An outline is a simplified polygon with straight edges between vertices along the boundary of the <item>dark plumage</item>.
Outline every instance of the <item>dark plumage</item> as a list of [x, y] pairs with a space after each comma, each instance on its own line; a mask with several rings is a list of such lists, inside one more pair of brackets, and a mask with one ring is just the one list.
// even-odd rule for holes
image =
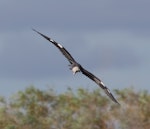
[[55, 45], [68, 60], [70, 62], [70, 66], [69, 64], [71, 70], [73, 71], [73, 75], [74, 74], [78, 72], [82, 72], [82, 74], [83, 74], [92, 80], [100, 86], [111, 99], [113, 101], [119, 104], [118, 102], [114, 97], [110, 91], [99, 78], [94, 75], [85, 69], [78, 63], [77, 63], [73, 57], [71, 55], [63, 46], [52, 39], [39, 32], [34, 29], [32, 30], [36, 32], [39, 34], [50, 42]]

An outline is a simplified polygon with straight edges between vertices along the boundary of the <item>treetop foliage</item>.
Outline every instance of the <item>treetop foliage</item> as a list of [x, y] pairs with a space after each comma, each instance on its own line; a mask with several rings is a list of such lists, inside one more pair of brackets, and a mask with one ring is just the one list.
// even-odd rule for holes
[[115, 90], [115, 95], [118, 99], [121, 105], [120, 106], [114, 103], [105, 95], [101, 94], [101, 89], [97, 89], [92, 91], [86, 89], [80, 88], [76, 91], [72, 91], [70, 87], [65, 93], [57, 94], [51, 89], [44, 91], [35, 88], [35, 87], [31, 86], [26, 89], [15, 94], [7, 101], [2, 97], [0, 97], [0, 129], [84, 129], [82, 128], [89, 129], [150, 129], [150, 94], [146, 91], [135, 92], [134, 88], [129, 88], [121, 90]]

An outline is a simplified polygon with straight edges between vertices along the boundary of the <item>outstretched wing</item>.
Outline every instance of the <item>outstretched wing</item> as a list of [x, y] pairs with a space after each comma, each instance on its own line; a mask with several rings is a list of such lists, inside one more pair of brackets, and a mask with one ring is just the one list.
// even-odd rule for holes
[[76, 62], [69, 52], [60, 44], [55, 41], [52, 39], [41, 33], [34, 29], [31, 29], [36, 32], [49, 41], [55, 45], [62, 53], [68, 60], [70, 63], [70, 64], [74, 64], [72, 63]]
[[82, 73], [88, 77], [92, 80], [96, 82], [105, 92], [111, 99], [113, 101], [119, 104], [119, 103], [114, 97], [110, 91], [104, 84], [101, 80], [91, 73], [82, 67], [80, 68], [82, 69], [80, 69]]

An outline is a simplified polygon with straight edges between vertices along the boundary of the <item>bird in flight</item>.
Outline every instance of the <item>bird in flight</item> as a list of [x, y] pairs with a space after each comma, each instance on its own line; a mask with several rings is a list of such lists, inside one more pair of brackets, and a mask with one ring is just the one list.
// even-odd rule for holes
[[50, 42], [58, 48], [61, 52], [67, 59], [70, 63], [70, 71], [71, 69], [74, 75], [78, 72], [82, 72], [82, 74], [83, 74], [92, 80], [100, 86], [110, 98], [111, 100], [119, 104], [119, 103], [115, 98], [110, 91], [100, 79], [85, 69], [77, 62], [76, 61], [71, 55], [63, 46], [52, 39], [41, 33], [34, 29], [31, 29], [34, 31], [39, 34]]

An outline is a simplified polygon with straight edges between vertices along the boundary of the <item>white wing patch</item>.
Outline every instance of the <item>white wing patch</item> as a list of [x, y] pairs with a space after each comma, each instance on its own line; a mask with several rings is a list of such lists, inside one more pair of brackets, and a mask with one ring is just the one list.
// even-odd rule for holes
[[57, 45], [61, 48], [63, 48], [63, 46], [62, 45], [58, 43]]
[[101, 83], [104, 87], [106, 85], [101, 81]]
[[54, 40], [52, 39], [50, 39], [50, 42], [54, 42]]

